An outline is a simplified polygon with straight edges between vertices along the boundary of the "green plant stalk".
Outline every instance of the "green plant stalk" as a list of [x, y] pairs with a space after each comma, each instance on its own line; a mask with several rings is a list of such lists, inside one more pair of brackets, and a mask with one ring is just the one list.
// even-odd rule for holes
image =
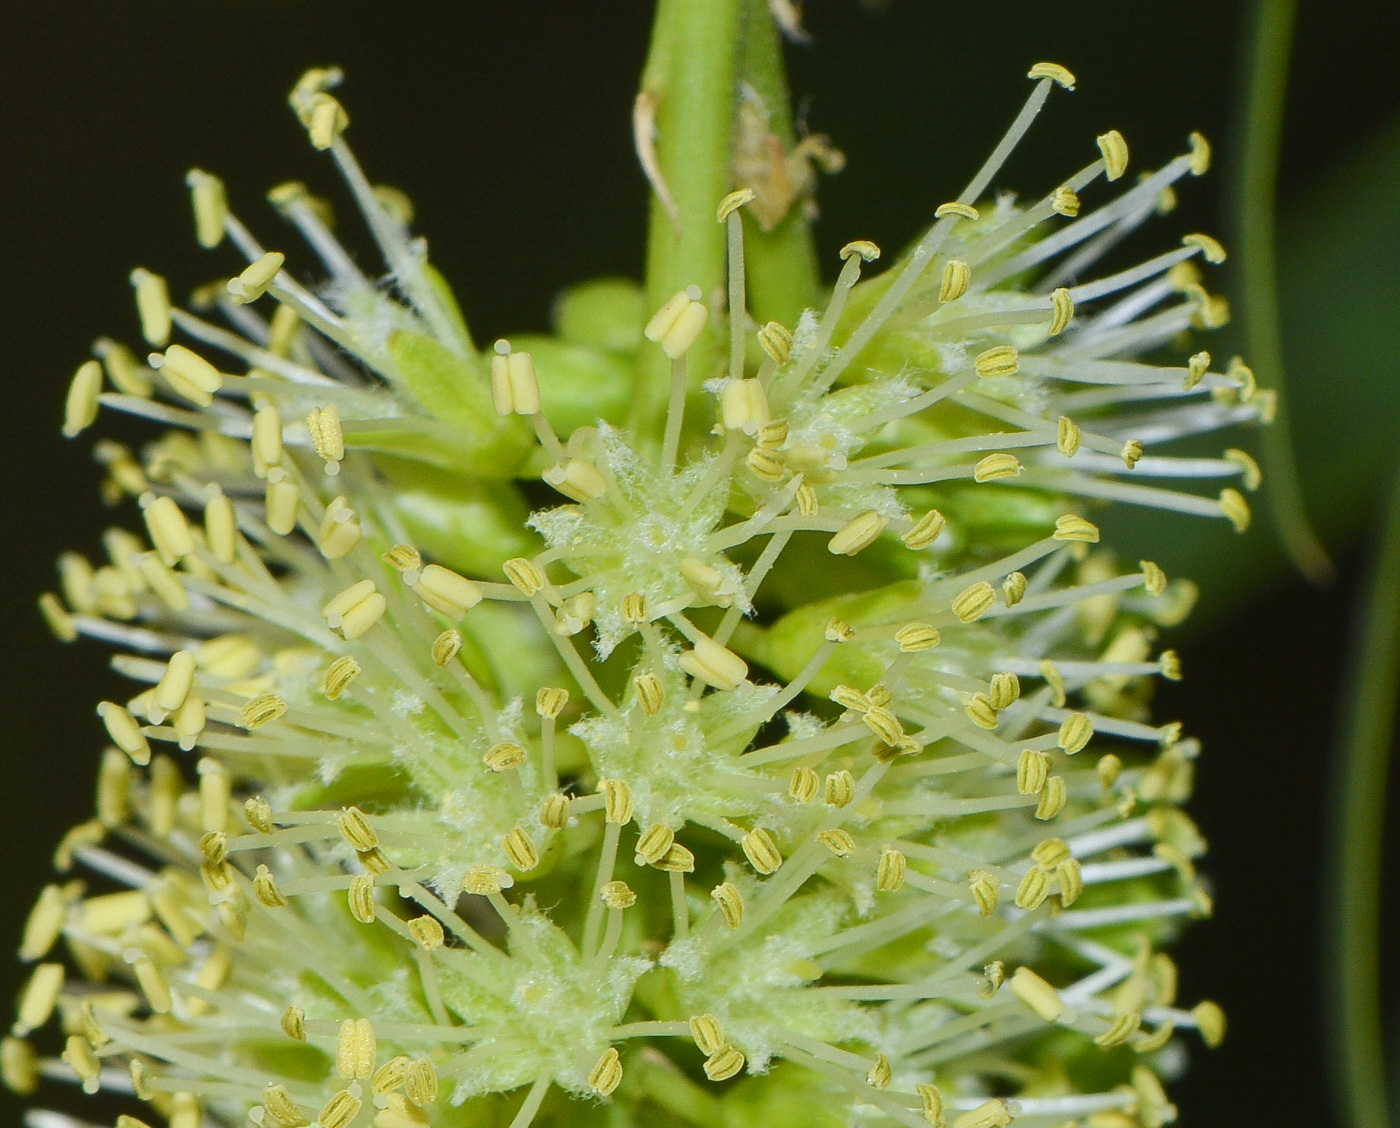
[[1235, 196], [1239, 275], [1239, 299], [1249, 360], [1263, 386], [1277, 393], [1277, 414], [1274, 424], [1262, 433], [1262, 457], [1270, 515], [1284, 552], [1313, 583], [1329, 583], [1335, 570], [1311, 526], [1304, 505], [1294, 453], [1286, 393], [1278, 308], [1275, 236], [1275, 216], [1278, 161], [1297, 0], [1258, 0], [1252, 35], [1243, 124], [1243, 156]]
[[1347, 1123], [1357, 1128], [1383, 1128], [1389, 1124], [1380, 997], [1380, 908], [1382, 901], [1382, 853], [1388, 764], [1400, 691], [1400, 477], [1398, 473], [1382, 529], [1379, 551], [1361, 612], [1351, 667], [1352, 688], [1337, 747], [1332, 836], [1335, 850], [1328, 959], [1327, 1003], [1333, 1034], [1328, 1040], [1335, 1083]]

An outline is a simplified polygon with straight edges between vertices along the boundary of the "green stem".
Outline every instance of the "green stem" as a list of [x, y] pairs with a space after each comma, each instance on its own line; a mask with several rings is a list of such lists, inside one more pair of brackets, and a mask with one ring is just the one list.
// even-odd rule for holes
[[1273, 425], [1263, 431], [1262, 452], [1270, 514], [1285, 552], [1299, 570], [1316, 584], [1330, 581], [1334, 568], [1310, 524], [1303, 501], [1294, 454], [1287, 401], [1278, 309], [1275, 240], [1275, 215], [1278, 160], [1297, 0], [1257, 0], [1243, 124], [1243, 158], [1235, 198], [1239, 256], [1239, 296], [1249, 359], [1262, 385], [1277, 394], [1277, 414]]
[[1334, 849], [1327, 1000], [1330, 1012], [1332, 1068], [1346, 1122], [1356, 1128], [1385, 1128], [1388, 1122], [1380, 993], [1380, 907], [1382, 903], [1382, 855], [1388, 761], [1394, 734], [1400, 683], [1400, 477], [1397, 473], [1374, 567], [1358, 623], [1350, 673], [1351, 691], [1338, 742], [1332, 832]]
[[[655, 109], [655, 163], [675, 205], [672, 213], [655, 191], [651, 198], [646, 279], [646, 309], [648, 316], [679, 290], [695, 284], [713, 311], [715, 295], [723, 295], [726, 283], [725, 228], [716, 221], [716, 206], [732, 186], [731, 159], [739, 83], [751, 85], [768, 107], [775, 136], [788, 148], [794, 140], [780, 42], [764, 0], [660, 0], [639, 97]], [[810, 234], [800, 208], [796, 208], [769, 233], [745, 222], [750, 310], [757, 320], [777, 319], [793, 326], [800, 311], [816, 299], [818, 279]], [[641, 352], [630, 422], [639, 435], [658, 437], [668, 395], [670, 365], [659, 349], [648, 345]], [[692, 391], [720, 371], [722, 324], [716, 317], [686, 357]]]

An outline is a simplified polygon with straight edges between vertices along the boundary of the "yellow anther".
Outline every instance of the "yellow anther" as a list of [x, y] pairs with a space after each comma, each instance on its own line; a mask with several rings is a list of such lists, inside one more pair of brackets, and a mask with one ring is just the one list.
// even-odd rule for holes
[[1058, 335], [1068, 326], [1074, 315], [1074, 305], [1068, 289], [1062, 287], [1052, 291], [1051, 298], [1052, 317], [1049, 329], [1050, 336]]
[[704, 635], [698, 635], [693, 649], [682, 654], [678, 662], [681, 669], [694, 678], [717, 689], [727, 691], [736, 689], [746, 681], [748, 676], [748, 666], [741, 657]]
[[519, 872], [529, 872], [539, 865], [539, 855], [534, 843], [523, 827], [517, 825], [503, 837], [501, 845], [508, 862]]
[[973, 477], [976, 482], [983, 483], [1009, 477], [1019, 476], [1023, 468], [1019, 460], [1013, 455], [1007, 452], [996, 452], [985, 456], [974, 465]]
[[375, 918], [374, 879], [372, 874], [361, 874], [353, 876], [347, 895], [347, 902], [352, 916], [359, 922], [365, 924], [373, 923]]
[[1208, 263], [1215, 264], [1223, 263], [1227, 257], [1225, 249], [1221, 243], [1211, 236], [1199, 233], [1194, 233], [1183, 236], [1182, 241], [1183, 246], [1200, 248], [1202, 256]]
[[1046, 838], [1039, 843], [1031, 850], [1031, 857], [1034, 862], [1048, 871], [1053, 869], [1072, 856], [1069, 846], [1062, 838]]
[[1084, 518], [1074, 514], [1065, 514], [1057, 518], [1052, 538], [1057, 541], [1072, 542], [1099, 543], [1100, 538], [1100, 529]]
[[703, 1065], [704, 1071], [708, 1079], [715, 1082], [724, 1081], [738, 1074], [745, 1066], [745, 1057], [739, 1050], [727, 1042], [707, 1057]]
[[30, 913], [25, 925], [19, 950], [19, 958], [27, 963], [46, 956], [61, 935], [68, 907], [77, 896], [77, 889], [51, 884], [45, 887]]
[[1014, 375], [1019, 371], [1019, 353], [1013, 346], [1001, 345], [984, 350], [974, 358], [974, 369], [979, 377], [1002, 377]]
[[1205, 174], [1209, 169], [1211, 161], [1211, 147], [1208, 141], [1201, 133], [1193, 131], [1188, 137], [1189, 157], [1190, 155], [1189, 167], [1191, 174], [1198, 177]]
[[848, 622], [837, 618], [833, 618], [828, 621], [824, 630], [824, 637], [825, 641], [837, 644], [843, 644], [852, 640], [856, 633], [854, 629]]
[[1010, 990], [1045, 1022], [1055, 1022], [1065, 1010], [1065, 1005], [1059, 993], [1049, 983], [1028, 967], [1022, 966], [1016, 969], [1009, 981]]
[[[377, 1095], [387, 1094], [403, 1087], [406, 1081], [410, 1059], [401, 1055], [390, 1060], [376, 1070], [371, 1079], [371, 1089]], [[409, 926], [412, 931], [415, 920], [409, 920]], [[414, 918], [418, 920], [434, 918]]]
[[545, 797], [542, 803], [539, 817], [542, 825], [551, 830], [560, 830], [565, 828], [569, 821], [569, 797], [561, 792], [555, 792]]
[[607, 490], [607, 479], [592, 463], [579, 459], [569, 459], [561, 465], [551, 467], [542, 474], [543, 480], [564, 495], [577, 502], [589, 501], [603, 496]]
[[1036, 819], [1043, 821], [1051, 820], [1062, 811], [1067, 800], [1067, 787], [1063, 776], [1053, 774], [1048, 776], [1040, 793], [1040, 799], [1034, 814]]
[[526, 760], [526, 754], [524, 748], [516, 743], [507, 741], [497, 743], [489, 748], [482, 758], [485, 765], [491, 772], [503, 772], [517, 767]]
[[1013, 673], [996, 673], [990, 680], [989, 700], [992, 708], [998, 711], [1006, 709], [1020, 697], [1020, 685], [1018, 677]]
[[743, 836], [741, 843], [744, 854], [752, 866], [759, 874], [766, 875], [771, 874], [781, 867], [783, 858], [771, 835], [764, 828], [756, 828]]
[[216, 491], [206, 502], [204, 508], [204, 519], [205, 535], [210, 550], [219, 561], [225, 564], [233, 564], [237, 558], [239, 542], [236, 511], [231, 500], [221, 491]]
[[914, 524], [912, 528], [901, 535], [902, 542], [908, 547], [915, 550], [921, 550], [930, 546], [934, 543], [945, 527], [945, 519], [938, 510], [934, 509], [929, 511]]
[[330, 150], [339, 136], [349, 126], [349, 118], [342, 105], [331, 95], [321, 92], [313, 95], [307, 103], [303, 117], [312, 146], [319, 150]]
[[439, 1090], [439, 1080], [435, 1067], [431, 1061], [421, 1058], [410, 1060], [406, 1071], [405, 1084], [405, 1094], [410, 1101], [421, 1107], [436, 1102]]
[[223, 240], [228, 209], [225, 187], [221, 179], [199, 169], [192, 169], [186, 175], [186, 184], [190, 191], [196, 229], [196, 238], [200, 245], [208, 250], [217, 247]]
[[871, 262], [877, 260], [881, 254], [880, 248], [872, 242], [865, 240], [855, 240], [844, 245], [839, 252], [839, 256], [843, 262], [858, 254], [864, 262]]
[[1028, 79], [1049, 79], [1067, 90], [1075, 90], [1076, 77], [1067, 69], [1059, 64], [1048, 62], [1035, 63], [1028, 73]]
[[513, 879], [503, 868], [487, 864], [479, 864], [468, 867], [463, 877], [461, 886], [469, 894], [487, 896], [498, 893], [514, 884]]
[[602, 1055], [591, 1071], [588, 1077], [588, 1086], [602, 1096], [608, 1096], [616, 1090], [622, 1080], [623, 1069], [618, 1051], [613, 1047], [609, 1047]]
[[161, 968], [150, 958], [142, 956], [132, 963], [132, 969], [137, 982], [151, 1010], [158, 1014], [167, 1014], [172, 1010], [173, 1000], [168, 980]]
[[1038, 866], [1032, 866], [1024, 876], [1019, 884], [1015, 897], [1015, 902], [1018, 907], [1028, 911], [1034, 910], [1045, 900], [1050, 890], [1050, 877], [1047, 871]]
[[1072, 218], [1079, 215], [1081, 207], [1080, 199], [1075, 191], [1066, 184], [1057, 188], [1051, 196], [1050, 203], [1053, 212], [1059, 215]]
[[286, 701], [274, 692], [260, 695], [249, 700], [239, 709], [238, 720], [239, 726], [251, 731], [259, 728], [278, 719], [286, 713], [288, 708]]
[[279, 252], [267, 252], [254, 261], [237, 276], [227, 282], [227, 290], [236, 304], [244, 304], [251, 303], [265, 294], [280, 272], [285, 262], [285, 256]]
[[430, 564], [423, 568], [413, 589], [416, 595], [432, 609], [452, 619], [461, 620], [482, 598], [482, 590], [477, 583], [453, 571], [435, 564]]
[[822, 830], [816, 835], [817, 839], [837, 857], [848, 858], [855, 849], [855, 842], [851, 835], [843, 829], [839, 828]]
[[1215, 1048], [1222, 1044], [1227, 1030], [1227, 1023], [1223, 1009], [1213, 1001], [1204, 1000], [1190, 1010], [1203, 1040], [1208, 1047]]
[[957, 201], [940, 204], [935, 211], [936, 218], [941, 219], [949, 216], [953, 216], [973, 221], [980, 219], [980, 214], [976, 208], [969, 204]]
[[1039, 794], [1045, 785], [1052, 762], [1049, 753], [1025, 748], [1019, 755], [1017, 767], [1017, 789], [1021, 795]]
[[884, 892], [893, 892], [899, 890], [905, 882], [907, 871], [907, 858], [902, 852], [886, 845], [881, 852], [877, 869], [877, 889]]
[[1121, 177], [1126, 171], [1129, 159], [1128, 147], [1122, 135], [1116, 130], [1112, 130], [1097, 137], [1096, 142], [1104, 160], [1106, 180], [1113, 181]]
[[746, 454], [745, 463], [754, 475], [764, 481], [777, 482], [782, 480], [786, 469], [784, 461], [779, 454], [760, 446], [757, 446]]
[[361, 672], [361, 664], [352, 656], [346, 655], [336, 660], [327, 668], [322, 681], [322, 692], [330, 700], [337, 700]]
[[1059, 728], [1057, 740], [1059, 747], [1068, 755], [1076, 754], [1088, 744], [1094, 733], [1092, 722], [1086, 714], [1079, 712], [1072, 712], [1065, 719]]
[[824, 784], [824, 800], [826, 804], [839, 808], [847, 807], [853, 800], [855, 795], [855, 779], [851, 772], [845, 769], [841, 769], [826, 776]]
[[254, 892], [259, 902], [268, 908], [279, 908], [284, 907], [289, 903], [278, 887], [274, 876], [266, 865], [260, 864], [257, 868], [253, 882]]
[[1117, 1016], [1105, 1031], [1094, 1038], [1094, 1042], [1102, 1049], [1109, 1049], [1126, 1043], [1141, 1028], [1141, 1014], [1134, 1011]]
[[339, 463], [345, 458], [345, 444], [338, 410], [332, 403], [319, 408], [313, 408], [306, 417], [306, 425], [317, 455], [327, 463], [326, 472], [331, 475], [338, 473]]
[[783, 447], [789, 434], [790, 424], [786, 419], [778, 419], [769, 421], [759, 428], [756, 437], [756, 441], [759, 446], [769, 451], [776, 451]]
[[683, 356], [699, 337], [706, 324], [709, 310], [699, 301], [700, 293], [698, 286], [675, 293], [653, 316], [644, 328], [644, 336], [649, 340], [659, 344], [666, 355], [673, 360]]
[[267, 349], [275, 355], [283, 357], [289, 356], [301, 325], [300, 317], [293, 307], [279, 304], [271, 319]]
[[78, 631], [72, 617], [57, 596], [52, 593], [44, 593], [39, 597], [38, 607], [50, 630], [60, 642], [73, 642], [78, 636]]
[[531, 355], [527, 352], [512, 352], [504, 341], [498, 341], [491, 365], [491, 383], [493, 402], [497, 415], [504, 417], [512, 414], [530, 416], [541, 411], [541, 401], [538, 380]]
[[1180, 681], [1182, 677], [1182, 670], [1179, 657], [1174, 650], [1165, 650], [1159, 655], [1158, 664], [1162, 676], [1168, 681]]
[[86, 1093], [92, 1094], [98, 1091], [101, 1067], [98, 1059], [88, 1039], [83, 1034], [72, 1034], [66, 1040], [65, 1047], [60, 1056], [62, 1061], [69, 1065], [78, 1076]]
[[361, 1099], [355, 1096], [348, 1088], [338, 1092], [325, 1103], [317, 1114], [316, 1122], [322, 1128], [346, 1128], [358, 1115], [363, 1103]]
[[981, 915], [988, 916], [995, 912], [999, 901], [999, 885], [993, 874], [980, 870], [972, 870], [968, 875], [970, 893]]
[[168, 288], [165, 278], [142, 268], [137, 268], [130, 273], [130, 281], [135, 291], [135, 295], [143, 336], [150, 345], [161, 349], [168, 343], [171, 331], [171, 308]]
[[[1253, 401], [1258, 394], [1257, 381], [1253, 370], [1243, 362], [1242, 357], [1234, 356], [1227, 367], [1226, 378], [1240, 383], [1237, 394], [1241, 402], [1249, 403]], [[1214, 394], [1227, 392], [1231, 389], [1216, 389]]]
[[695, 858], [694, 853], [678, 842], [673, 842], [667, 851], [652, 864], [658, 869], [667, 872], [691, 873], [695, 870]]
[[945, 1128], [944, 1105], [942, 1095], [935, 1085], [929, 1084], [919, 1084], [914, 1087], [921, 1100], [923, 1119], [933, 1128]]
[[744, 901], [738, 888], [731, 883], [725, 882], [711, 889], [711, 897], [715, 902], [730, 929], [737, 929], [743, 923], [744, 909]]
[[888, 517], [874, 510], [867, 510], [850, 521], [829, 540], [827, 548], [829, 552], [835, 555], [854, 556], [873, 543], [881, 535], [888, 523]]
[[332, 598], [322, 609], [322, 613], [329, 627], [347, 640], [352, 640], [361, 636], [381, 618], [387, 609], [387, 604], [383, 595], [378, 592], [372, 580], [365, 579], [345, 589]]
[[734, 596], [740, 589], [736, 579], [703, 560], [693, 557], [686, 557], [679, 562], [679, 570], [687, 585], [698, 595], [713, 604], [727, 607], [732, 605]]
[[882, 1089], [887, 1088], [892, 1079], [892, 1071], [890, 1063], [886, 1055], [882, 1052], [877, 1055], [876, 1060], [867, 1074], [866, 1083], [873, 1088]]
[[878, 683], [867, 690], [865, 696], [871, 707], [888, 706], [893, 699], [893, 694], [887, 686]]
[[797, 489], [795, 495], [795, 501], [798, 513], [803, 516], [809, 517], [817, 514], [819, 507], [819, 501], [815, 489], [804, 481]]
[[939, 294], [939, 302], [945, 304], [961, 298], [967, 291], [971, 278], [971, 269], [969, 264], [963, 260], [951, 259], [945, 263], [941, 276]]
[[1225, 450], [1223, 454], [1224, 459], [1240, 467], [1242, 472], [1242, 483], [1247, 491], [1257, 490], [1262, 481], [1262, 472], [1258, 464], [1247, 452], [1234, 448]]
[[265, 508], [268, 527], [278, 535], [288, 535], [296, 528], [300, 498], [296, 484], [286, 472], [278, 467], [268, 471], [265, 495]]
[[1189, 390], [1197, 386], [1207, 373], [1211, 362], [1211, 354], [1206, 351], [1199, 351], [1191, 356], [1188, 361], [1187, 374], [1183, 381], [1183, 390]]
[[1219, 509], [1222, 515], [1228, 519], [1234, 527], [1236, 532], [1242, 533], [1248, 528], [1251, 521], [1251, 513], [1247, 500], [1236, 490], [1228, 487], [1221, 491], [1218, 502]]
[[281, 461], [283, 452], [282, 433], [280, 414], [275, 405], [269, 404], [260, 408], [254, 415], [253, 422], [251, 444], [254, 472], [258, 477], [266, 477], [270, 469], [277, 466]]
[[143, 398], [149, 397], [153, 389], [152, 373], [148, 366], [142, 364], [127, 347], [107, 338], [100, 338], [94, 343], [93, 352], [101, 361], [112, 384], [123, 393]]
[[953, 600], [951, 607], [957, 618], [964, 623], [970, 623], [977, 620], [995, 604], [995, 589], [987, 581], [979, 581], [960, 592]]
[[377, 1050], [375, 1036], [369, 1019], [345, 1019], [339, 1028], [336, 1052], [336, 1073], [345, 1080], [368, 1079], [373, 1072]]
[[300, 1006], [293, 1004], [286, 1006], [280, 1020], [280, 1027], [286, 1035], [296, 1041], [305, 1041], [305, 1012]]
[[605, 884], [600, 891], [600, 898], [610, 909], [627, 909], [636, 903], [637, 898], [636, 894], [624, 881], [614, 880]]
[[93, 423], [97, 417], [99, 406], [98, 398], [102, 390], [103, 380], [103, 369], [97, 360], [90, 360], [79, 366], [71, 382], [65, 403], [65, 412], [62, 433], [69, 438], [74, 437]]
[[526, 596], [534, 596], [544, 587], [547, 581], [543, 571], [529, 559], [522, 557], [508, 559], [503, 565], [503, 570], [508, 580]]
[[182, 511], [172, 498], [163, 496], [152, 499], [144, 508], [143, 517], [153, 545], [166, 567], [172, 567], [185, 557], [194, 552], [195, 546], [190, 526]]
[[358, 807], [352, 806], [343, 809], [335, 818], [336, 827], [346, 842], [358, 851], [372, 849], [379, 845], [379, 838], [368, 818]]
[[1126, 467], [1130, 470], [1134, 469], [1137, 463], [1142, 459], [1144, 452], [1143, 444], [1139, 440], [1131, 439], [1125, 441], [1120, 451], [1120, 455]]
[[1027, 586], [1027, 580], [1024, 574], [1018, 571], [1010, 573], [1003, 581], [1002, 588], [1005, 605], [1009, 607], [1017, 605], [1024, 597]]
[[635, 851], [636, 858], [643, 864], [654, 864], [669, 851], [675, 839], [674, 833], [671, 828], [661, 823], [655, 823], [639, 836]]
[[799, 803], [810, 803], [816, 796], [821, 784], [820, 778], [812, 768], [804, 766], [795, 768], [790, 778], [788, 792], [790, 798]]
[[755, 332], [758, 341], [765, 354], [776, 364], [781, 366], [790, 359], [793, 338], [791, 332], [778, 321], [770, 321]]
[[133, 763], [142, 766], [150, 764], [151, 750], [147, 740], [130, 711], [118, 704], [104, 701], [97, 706], [97, 713], [102, 720], [109, 736], [116, 745], [131, 758]]
[[634, 803], [631, 788], [623, 779], [604, 779], [599, 781], [599, 790], [604, 798], [605, 822], [624, 825], [631, 821], [634, 813]]
[[14, 1034], [21, 1037], [44, 1025], [52, 1014], [65, 978], [64, 965], [57, 963], [42, 963], [35, 968], [20, 995], [17, 1008], [17, 1017], [13, 1030]]
[[160, 716], [152, 719], [163, 720], [165, 716], [175, 712], [183, 705], [192, 687], [196, 664], [194, 654], [186, 650], [180, 650], [173, 654], [152, 693], [152, 702]]
[[[30, 1096], [37, 1090], [39, 1082], [38, 1056], [33, 1047], [27, 1040], [7, 1035], [0, 1043], [0, 1078], [11, 1092], [19, 1096]], [[119, 1124], [117, 1128], [129, 1128]], [[139, 1128], [149, 1128], [143, 1124]]]
[[873, 705], [862, 714], [862, 720], [878, 738], [888, 745], [895, 746], [904, 738], [905, 734], [902, 726], [893, 712], [881, 706]]
[[640, 707], [649, 716], [654, 716], [660, 711], [665, 698], [665, 688], [659, 677], [654, 673], [649, 671], [634, 677], [633, 684]]
[[762, 384], [756, 379], [729, 380], [725, 385], [720, 397], [720, 421], [725, 430], [739, 430], [752, 437], [770, 418], [768, 400]]
[[422, 556], [415, 547], [405, 544], [396, 544], [382, 554], [382, 559], [388, 564], [405, 577], [405, 582], [416, 583], [423, 566]]
[[270, 1119], [277, 1128], [306, 1128], [310, 1121], [285, 1087], [279, 1084], [268, 1084], [263, 1091], [263, 1102], [266, 1113], [265, 1121]]
[[964, 702], [964, 712], [978, 727], [989, 730], [997, 728], [999, 724], [999, 719], [988, 695], [981, 693], [974, 693]]
[[756, 193], [750, 188], [745, 187], [727, 194], [718, 205], [716, 214], [717, 222], [724, 223], [729, 217], [739, 209], [756, 198]]
[[721, 1025], [713, 1015], [707, 1013], [693, 1016], [689, 1020], [691, 1037], [698, 1049], [707, 1057], [724, 1045], [725, 1041]]

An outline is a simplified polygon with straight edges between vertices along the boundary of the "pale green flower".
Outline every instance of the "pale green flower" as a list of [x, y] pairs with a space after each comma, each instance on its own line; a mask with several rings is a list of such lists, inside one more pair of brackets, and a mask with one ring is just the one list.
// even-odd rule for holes
[[[560, 337], [477, 347], [395, 191], [371, 186], [348, 148], [335, 71], [309, 72], [291, 96], [315, 146], [332, 153], [384, 255], [386, 277], [365, 276], [300, 184], [271, 194], [322, 262], [318, 284], [237, 220], [212, 174], [190, 173], [200, 242], [233, 244], [251, 265], [181, 310], [154, 273], [133, 274], [150, 362], [107, 340], [74, 380], [65, 429], [77, 435], [104, 404], [172, 427], [138, 454], [104, 443], [111, 493], [140, 501], [146, 536], [112, 529], [105, 565], [69, 555], [43, 608], [58, 636], [106, 639], [140, 693], [99, 707], [114, 746], [102, 754], [97, 818], [68, 832], [20, 953], [37, 966], [2, 1058], [7, 1083], [30, 1093], [42, 1074], [135, 1095], [177, 1128], [251, 1121], [266, 1128], [565, 1123], [817, 1123], [1161, 1125], [1175, 1116], [1157, 1077], [1180, 1068], [1179, 1032], [1224, 1035], [1218, 1006], [1177, 1004], [1175, 967], [1159, 947], [1211, 903], [1194, 870], [1205, 845], [1185, 813], [1197, 742], [1148, 719], [1149, 679], [1181, 673], [1155, 636], [1190, 608], [1190, 584], [1115, 561], [1074, 499], [1122, 500], [1248, 523], [1248, 505], [1232, 486], [1206, 495], [1140, 484], [1141, 479], [1256, 479], [1246, 455], [1184, 460], [1145, 452], [1168, 439], [1268, 416], [1246, 367], [1133, 360], [1225, 317], [1190, 260], [1224, 254], [1204, 235], [1129, 270], [1082, 282], [1100, 254], [1167, 204], [1175, 182], [1208, 166], [1205, 142], [1114, 194], [1129, 157], [1116, 132], [1099, 138], [1099, 156], [1030, 203], [989, 195], [1004, 160], [1067, 71], [1041, 64], [1027, 105], [985, 166], [907, 254], [865, 282], [879, 248], [852, 242], [828, 303], [789, 326], [727, 321], [700, 290], [682, 291], [658, 313], [620, 282], [582, 287], [563, 302]], [[660, 348], [673, 369], [669, 409], [655, 426], [625, 424], [636, 359]], [[714, 203], [729, 230], [731, 303], [743, 309], [744, 208], [776, 206], [741, 175], [739, 191]], [[687, 372], [697, 341], [730, 358], [715, 371]]]

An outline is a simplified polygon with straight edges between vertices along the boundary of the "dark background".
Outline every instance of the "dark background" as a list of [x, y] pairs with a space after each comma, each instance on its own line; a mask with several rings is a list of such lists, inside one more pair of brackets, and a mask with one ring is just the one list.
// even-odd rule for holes
[[[197, 165], [225, 177], [234, 207], [257, 232], [281, 232], [262, 192], [284, 179], [302, 179], [337, 200], [348, 241], [368, 249], [324, 157], [311, 151], [283, 98], [304, 66], [334, 62], [346, 68], [352, 142], [371, 176], [410, 193], [437, 263], [454, 285], [478, 339], [545, 327], [550, 300], [565, 284], [592, 275], [641, 271], [646, 191], [630, 149], [629, 115], [651, 8], [639, 0], [493, 0], [473, 4], [51, 0], [41, 5], [8, 5], [0, 19], [0, 373], [9, 401], [0, 498], [4, 569], [5, 802], [0, 834], [6, 902], [0, 917], [0, 953], [14, 950], [27, 906], [49, 875], [51, 849], [66, 826], [89, 816], [100, 728], [92, 704], [116, 685], [104, 646], [54, 643], [33, 608], [36, 593], [54, 586], [53, 559], [70, 546], [96, 556], [105, 523], [88, 436], [68, 444], [57, 433], [67, 381], [94, 336], [139, 337], [126, 274], [136, 264], [168, 274], [175, 295], [235, 267], [228, 251], [203, 252], [194, 244], [182, 174]], [[1188, 130], [1202, 129], [1224, 154], [1211, 178], [1186, 184], [1180, 212], [1148, 236], [1147, 249], [1170, 245], [1183, 230], [1220, 231], [1245, 6], [1223, 0], [974, 0], [898, 0], [875, 12], [847, 0], [811, 0], [812, 45], [789, 51], [795, 96], [808, 99], [811, 128], [830, 134], [851, 160], [845, 173], [823, 184], [818, 238], [825, 263], [851, 237], [900, 246], [976, 167], [1024, 98], [1026, 66], [1042, 58], [1066, 63], [1080, 78], [1076, 94], [1056, 97], [1000, 181], [1038, 193], [1093, 155], [1093, 135], [1117, 127], [1129, 139], [1136, 167], [1152, 167], [1179, 151]], [[1328, 1124], [1318, 968], [1328, 753], [1362, 554], [1355, 540], [1340, 543], [1341, 581], [1320, 593], [1284, 576], [1253, 582], [1254, 593], [1179, 636], [1188, 680], [1162, 696], [1162, 718], [1182, 717], [1206, 745], [1193, 810], [1210, 839], [1219, 913], [1181, 945], [1185, 997], [1217, 997], [1231, 1014], [1231, 1037], [1217, 1053], [1194, 1052], [1191, 1073], [1175, 1089], [1189, 1125]], [[1282, 203], [1297, 203], [1400, 110], [1392, 60], [1400, 37], [1400, 6], [1380, 0], [1303, 3], [1283, 154]], [[11, 998], [22, 969], [0, 958], [0, 999]]]

